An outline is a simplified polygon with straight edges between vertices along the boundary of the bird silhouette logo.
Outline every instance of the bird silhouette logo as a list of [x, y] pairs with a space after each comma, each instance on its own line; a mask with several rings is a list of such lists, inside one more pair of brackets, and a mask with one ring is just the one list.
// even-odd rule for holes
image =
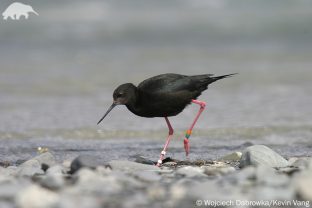
[[30, 13], [32, 13], [36, 15], [40, 15], [31, 7], [33, 6], [27, 5], [19, 2], [15, 2], [8, 6], [8, 7], [2, 14], [4, 20], [6, 20], [9, 18], [11, 18], [13, 20], [18, 20], [23, 16], [26, 18], [24, 19], [28, 19]]

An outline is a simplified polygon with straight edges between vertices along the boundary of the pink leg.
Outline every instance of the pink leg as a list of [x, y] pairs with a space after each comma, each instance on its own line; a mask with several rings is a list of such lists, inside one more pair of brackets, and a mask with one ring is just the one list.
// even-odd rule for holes
[[206, 103], [202, 101], [194, 100], [192, 100], [192, 104], [193, 103], [200, 105], [200, 108], [193, 122], [190, 127], [186, 132], [184, 142], [184, 147], [186, 155], [187, 156], [188, 156], [190, 147], [189, 144], [189, 137], [191, 136], [192, 132], [193, 129], [199, 117], [204, 110], [206, 105]]
[[161, 167], [162, 161], [163, 160], [166, 153], [167, 148], [170, 142], [171, 138], [173, 135], [174, 131], [167, 117], [165, 117], [166, 122], [169, 130], [169, 134], [168, 136], [165, 144], [163, 150], [160, 155], [160, 159], [158, 160], [157, 164], [158, 168], [160, 165]]

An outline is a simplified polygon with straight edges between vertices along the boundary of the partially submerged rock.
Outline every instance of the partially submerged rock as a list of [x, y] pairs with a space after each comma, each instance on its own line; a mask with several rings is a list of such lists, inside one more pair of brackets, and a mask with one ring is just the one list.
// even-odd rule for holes
[[247, 147], [243, 152], [242, 157], [240, 161], [240, 165], [238, 165], [242, 168], [251, 165], [257, 166], [258, 165], [265, 165], [271, 167], [284, 167], [288, 166], [288, 161], [281, 156], [277, 153], [268, 147], [263, 145], [252, 145], [254, 146]]

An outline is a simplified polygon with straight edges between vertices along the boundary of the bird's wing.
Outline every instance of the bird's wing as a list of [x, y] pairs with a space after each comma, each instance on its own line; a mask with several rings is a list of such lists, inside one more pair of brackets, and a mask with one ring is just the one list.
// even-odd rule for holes
[[150, 78], [145, 80], [138, 85], [138, 89], [142, 92], [144, 92], [150, 94], [168, 93], [177, 92], [185, 90], [192, 90], [192, 81], [189, 76], [176, 74], [170, 74], [164, 74], [153, 77]]

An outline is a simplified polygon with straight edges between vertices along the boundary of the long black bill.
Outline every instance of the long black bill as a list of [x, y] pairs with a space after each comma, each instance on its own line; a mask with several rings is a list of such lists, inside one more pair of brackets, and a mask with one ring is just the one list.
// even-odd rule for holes
[[113, 103], [109, 108], [102, 118], [99, 120], [97, 124], [99, 124], [108, 114], [117, 104], [115, 103]]

